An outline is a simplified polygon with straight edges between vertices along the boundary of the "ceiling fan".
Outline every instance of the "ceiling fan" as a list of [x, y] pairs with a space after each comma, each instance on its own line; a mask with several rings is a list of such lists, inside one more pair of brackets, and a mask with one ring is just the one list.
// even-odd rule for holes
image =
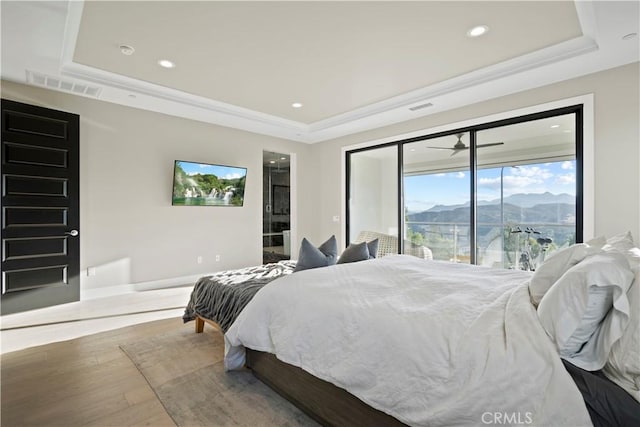
[[[427, 146], [426, 148], [438, 149], [447, 150], [453, 150], [452, 156], [456, 154], [461, 151], [469, 149], [469, 147], [460, 140], [464, 134], [460, 133], [456, 134], [457, 142], [451, 147], [443, 147]], [[492, 146], [503, 145], [505, 142], [495, 142], [497, 143], [477, 144], [477, 148], [489, 147]]]

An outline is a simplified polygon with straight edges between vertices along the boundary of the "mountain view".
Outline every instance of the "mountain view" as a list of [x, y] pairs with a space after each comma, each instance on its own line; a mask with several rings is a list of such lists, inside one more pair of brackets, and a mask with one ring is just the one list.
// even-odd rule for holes
[[[506, 249], [515, 245], [515, 238], [509, 231], [518, 226], [522, 228], [532, 227], [541, 232], [540, 236], [552, 238], [554, 248], [575, 242], [575, 196], [567, 194], [529, 193], [514, 194], [505, 198], [501, 209], [500, 199], [478, 202], [477, 217], [477, 242], [481, 252], [500, 236], [501, 224], [504, 224]], [[406, 213], [406, 221], [411, 240], [431, 248], [436, 259], [449, 259], [455, 233], [457, 253], [469, 253], [468, 227], [470, 214], [469, 203], [462, 205], [437, 205], [423, 212]], [[536, 244], [533, 238], [532, 245]], [[441, 251], [447, 252], [438, 254]]]
[[[567, 194], [555, 195], [547, 192], [539, 194], [515, 194], [504, 198], [504, 222], [520, 225], [543, 224], [562, 224], [566, 225], [575, 223], [575, 197]], [[469, 220], [469, 202], [464, 205], [455, 205], [449, 206], [437, 205], [426, 211], [408, 214], [407, 218], [409, 222], [444, 223], [455, 223], [466, 224]], [[484, 225], [501, 225], [501, 210], [500, 199], [489, 201], [478, 201], [478, 223]]]
[[[523, 193], [510, 195], [504, 198], [504, 203], [513, 205], [524, 208], [528, 208], [544, 204], [564, 204], [575, 205], [575, 196], [566, 193], [558, 194], [553, 194], [549, 192], [542, 193]], [[468, 207], [469, 203], [462, 205], [437, 205], [428, 210], [428, 212], [432, 212], [444, 210], [450, 210], [461, 207]], [[500, 198], [488, 201], [478, 201], [478, 206], [500, 205]]]

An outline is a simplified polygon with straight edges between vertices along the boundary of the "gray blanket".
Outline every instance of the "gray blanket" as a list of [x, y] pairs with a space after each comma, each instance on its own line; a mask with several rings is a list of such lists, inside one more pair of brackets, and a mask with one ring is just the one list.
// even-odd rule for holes
[[185, 323], [194, 319], [198, 316], [214, 321], [220, 326], [223, 332], [227, 331], [242, 310], [259, 290], [268, 283], [283, 275], [291, 273], [295, 267], [296, 261], [281, 261], [276, 263], [220, 272], [213, 275], [200, 278], [196, 283], [192, 292], [183, 317]]

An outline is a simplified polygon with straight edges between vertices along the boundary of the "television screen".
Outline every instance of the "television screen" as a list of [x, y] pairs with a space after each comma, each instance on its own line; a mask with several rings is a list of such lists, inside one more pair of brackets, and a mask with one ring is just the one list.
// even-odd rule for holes
[[176, 160], [174, 169], [172, 205], [187, 206], [243, 206], [246, 175], [246, 168], [182, 161]]

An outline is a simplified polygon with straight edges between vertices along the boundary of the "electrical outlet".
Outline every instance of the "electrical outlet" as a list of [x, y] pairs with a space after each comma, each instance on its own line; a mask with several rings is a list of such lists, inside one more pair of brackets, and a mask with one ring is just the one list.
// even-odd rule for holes
[[203, 257], [202, 256], [198, 256], [197, 259], [197, 264], [202, 264], [203, 260]]
[[332, 219], [333, 219], [333, 222], [339, 222], [340, 220], [340, 216], [338, 215], [334, 215]]
[[87, 276], [95, 276], [96, 274], [96, 268], [94, 267], [90, 267], [88, 268], [87, 269]]
[[220, 261], [220, 256], [218, 253], [215, 257], [215, 261], [218, 262]]

